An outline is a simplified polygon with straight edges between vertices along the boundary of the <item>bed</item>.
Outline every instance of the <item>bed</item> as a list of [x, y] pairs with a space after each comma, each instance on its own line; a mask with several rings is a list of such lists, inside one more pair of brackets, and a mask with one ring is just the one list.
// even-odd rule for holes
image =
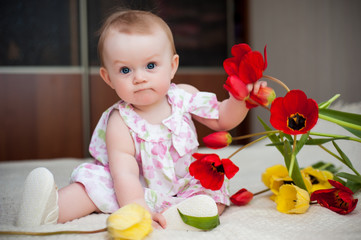
[[[271, 193], [267, 192], [255, 197], [248, 205], [240, 207], [232, 205], [220, 217], [221, 224], [210, 232], [199, 232], [172, 230], [155, 230], [145, 238], [151, 240], [174, 239], [256, 239], [361, 239], [361, 202], [353, 212], [347, 215], [340, 215], [318, 205], [312, 205], [306, 213], [295, 215], [279, 213], [276, 209], [276, 204], [269, 199]], [[73, 168], [85, 161], [91, 161], [91, 159], [83, 159], [64, 158], [60, 159], [38, 160], [4, 162], [0, 163], [0, 231], [52, 231], [75, 230], [94, 230], [106, 227], [107, 214], [93, 214], [64, 224], [50, 225], [21, 229], [15, 226], [15, 220], [20, 200], [24, 180], [29, 172], [34, 168], [41, 166], [48, 168], [54, 175], [56, 183], [60, 188], [68, 184], [69, 178]], [[283, 160], [279, 152], [273, 147], [265, 147], [267, 139], [239, 152], [232, 160], [240, 167], [239, 172], [230, 180], [231, 194], [242, 188], [246, 187], [249, 191], [257, 192], [266, 188], [261, 181], [261, 174], [267, 167], [277, 164], [283, 164]], [[298, 155], [299, 163], [302, 168], [320, 160], [331, 162], [338, 166], [342, 166], [343, 171], [349, 172], [347, 168], [319, 148], [307, 146]], [[5, 235], [0, 235], [0, 239], [110, 239], [106, 232], [82, 235], [76, 234], [64, 235], [55, 235], [44, 237]], [[361, 143], [346, 141], [338, 141], [339, 145], [349, 157], [357, 170], [361, 172]], [[343, 129], [320, 119], [313, 131], [321, 132], [346, 133]], [[361, 113], [361, 102], [351, 104], [339, 104], [335, 107], [350, 112]], [[239, 147], [232, 146], [227, 148], [215, 151], [203, 148], [199, 152], [215, 152], [222, 157], [227, 157]], [[358, 199], [361, 194], [355, 195]]]

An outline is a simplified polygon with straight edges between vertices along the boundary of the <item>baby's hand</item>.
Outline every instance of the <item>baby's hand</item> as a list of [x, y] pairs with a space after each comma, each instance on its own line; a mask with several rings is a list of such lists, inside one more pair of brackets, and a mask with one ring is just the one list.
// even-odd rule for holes
[[152, 220], [152, 226], [157, 229], [163, 228], [164, 230], [166, 227], [166, 220], [162, 214], [160, 213], [151, 212], [153, 222]]
[[248, 90], [251, 94], [252, 90], [254, 94], [257, 95], [259, 91], [259, 90], [261, 87], [265, 87], [267, 86], [267, 82], [265, 81], [258, 81], [256, 82], [252, 84], [252, 83], [247, 85]]

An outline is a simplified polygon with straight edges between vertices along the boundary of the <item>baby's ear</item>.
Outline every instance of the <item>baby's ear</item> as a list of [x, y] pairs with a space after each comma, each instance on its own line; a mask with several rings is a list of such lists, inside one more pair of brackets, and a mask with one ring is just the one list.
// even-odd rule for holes
[[99, 71], [101, 77], [107, 85], [111, 87], [113, 89], [114, 89], [113, 85], [111, 81], [107, 70], [105, 69], [107, 68], [101, 67], [100, 69], [100, 73]]
[[176, 72], [178, 68], [179, 64], [179, 56], [180, 55], [176, 54], [172, 57], [172, 68], [171, 79], [173, 79]]

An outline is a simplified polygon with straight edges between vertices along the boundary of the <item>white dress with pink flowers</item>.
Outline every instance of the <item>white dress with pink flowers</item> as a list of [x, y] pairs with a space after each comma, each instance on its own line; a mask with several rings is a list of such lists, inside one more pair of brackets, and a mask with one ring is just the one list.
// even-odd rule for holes
[[118, 110], [122, 118], [128, 127], [135, 144], [135, 157], [139, 167], [141, 184], [144, 186], [145, 200], [152, 211], [160, 212], [171, 206], [180, 202], [185, 199], [198, 194], [208, 194], [217, 202], [230, 205], [228, 183], [227, 179], [221, 189], [216, 191], [203, 188], [198, 180], [194, 179], [189, 173], [188, 169], [193, 159], [192, 154], [197, 151], [198, 143], [194, 125], [191, 118], [192, 114], [205, 118], [214, 119], [218, 118], [218, 101], [213, 93], [200, 92], [193, 95], [172, 84], [168, 92], [168, 100], [172, 108], [172, 115], [164, 120], [158, 125], [150, 124], [139, 116], [133, 109], [131, 105], [121, 100], [104, 112], [94, 131], [89, 148], [91, 154], [96, 160], [92, 163], [84, 163], [74, 170], [71, 177], [71, 182], [79, 182], [83, 184], [89, 196], [97, 207], [104, 213], [112, 213], [119, 208], [113, 187], [113, 183], [110, 173], [105, 138], [108, 119], [112, 110]]

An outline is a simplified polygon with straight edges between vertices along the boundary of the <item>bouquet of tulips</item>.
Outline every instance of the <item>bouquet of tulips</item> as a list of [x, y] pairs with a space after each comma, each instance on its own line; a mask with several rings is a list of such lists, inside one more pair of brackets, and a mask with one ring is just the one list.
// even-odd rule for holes
[[[225, 60], [223, 65], [228, 77], [223, 87], [238, 100], [244, 100], [249, 109], [260, 106], [270, 111], [270, 123], [273, 129], [261, 119], [259, 119], [266, 131], [233, 138], [228, 132], [216, 132], [207, 136], [203, 140], [206, 146], [215, 149], [226, 147], [234, 140], [259, 136], [259, 138], [241, 147], [226, 159], [220, 159], [217, 154], [201, 154], [197, 153], [192, 156], [196, 159], [190, 166], [189, 170], [191, 175], [200, 180], [201, 184], [208, 189], [217, 190], [222, 186], [225, 177], [230, 179], [240, 170], [230, 159], [239, 151], [265, 138], [269, 138], [272, 143], [268, 145], [276, 147], [283, 156], [285, 165], [277, 165], [267, 169], [262, 176], [262, 180], [266, 187], [275, 194], [271, 197], [277, 204], [277, 210], [284, 213], [304, 213], [309, 207], [310, 203], [317, 201], [321, 205], [341, 214], [347, 214], [355, 209], [358, 199], [353, 198], [354, 192], [361, 190], [361, 175], [353, 166], [351, 161], [338, 145], [336, 141], [340, 139], [361, 142], [361, 115], [338, 111], [329, 109], [329, 106], [340, 96], [337, 95], [325, 102], [318, 104], [315, 100], [308, 98], [302, 90], [290, 90], [284, 83], [277, 79], [263, 74], [267, 66], [266, 46], [264, 50], [264, 59], [260, 52], [254, 51], [246, 44], [239, 44], [232, 47], [232, 57]], [[305, 145], [317, 145], [347, 166], [354, 174], [338, 172], [334, 165], [321, 162], [314, 165], [301, 169], [296, 156]], [[311, 132], [319, 118], [338, 124], [350, 132], [350, 136], [345, 136]], [[276, 97], [274, 89], [262, 86], [257, 94], [249, 91], [246, 85], [257, 82], [262, 78], [270, 80], [279, 84], [287, 90], [287, 94], [283, 97]], [[247, 204], [255, 195], [244, 188], [231, 196], [231, 201], [237, 205]], [[333, 153], [322, 144], [332, 142], [335, 149]]]

